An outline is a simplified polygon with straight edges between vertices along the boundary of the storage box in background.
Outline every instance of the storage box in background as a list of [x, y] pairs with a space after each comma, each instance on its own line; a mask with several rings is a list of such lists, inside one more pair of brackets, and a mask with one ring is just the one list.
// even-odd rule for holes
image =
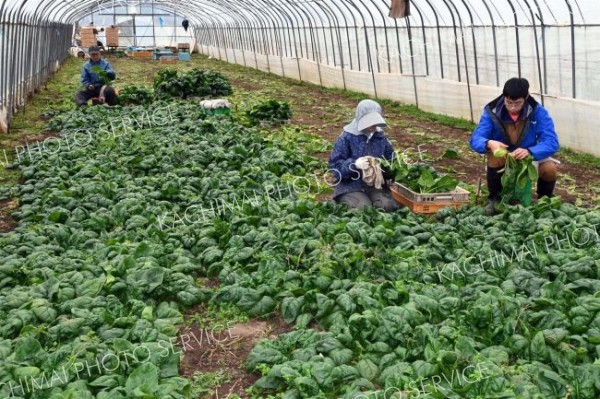
[[190, 48], [190, 44], [188, 43], [178, 43], [178, 46], [177, 46], [179, 50], [188, 50], [188, 52]]
[[185, 52], [181, 52], [178, 54], [180, 62], [181, 61], [190, 61], [191, 59], [191, 57], [189, 53]]
[[174, 54], [172, 51], [164, 49], [155, 49], [153, 53], [153, 58], [154, 60], [158, 60], [163, 57], [168, 56], [174, 56]]
[[109, 27], [105, 29], [106, 39], [106, 45], [109, 47], [118, 47], [119, 45], [119, 35], [118, 28], [116, 27]]
[[97, 36], [94, 32], [94, 28], [86, 27], [82, 28], [81, 28], [80, 34], [81, 40], [81, 46], [85, 48], [90, 48], [88, 47], [93, 46], [97, 45]]
[[459, 187], [450, 192], [444, 193], [417, 193], [405, 186], [399, 183], [393, 183], [390, 188], [393, 198], [399, 203], [406, 206], [413, 212], [421, 214], [427, 214], [434, 213], [443, 208], [450, 206], [456, 208], [469, 203], [469, 192]]
[[159, 62], [164, 63], [177, 63], [179, 59], [178, 58], [177, 56], [162, 56], [159, 58]]
[[153, 51], [133, 51], [129, 53], [130, 56], [134, 58], [145, 59], [151, 59], [153, 55]]
[[88, 26], [86, 27], [81, 27], [80, 31], [80, 35], [95, 35], [94, 30], [97, 28]]

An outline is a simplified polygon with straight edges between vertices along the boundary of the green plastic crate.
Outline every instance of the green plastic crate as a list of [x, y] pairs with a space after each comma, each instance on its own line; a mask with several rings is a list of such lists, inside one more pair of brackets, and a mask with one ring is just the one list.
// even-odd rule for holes
[[213, 115], [229, 115], [231, 114], [231, 110], [232, 109], [223, 107], [223, 108], [210, 109], [206, 109], [207, 113]]

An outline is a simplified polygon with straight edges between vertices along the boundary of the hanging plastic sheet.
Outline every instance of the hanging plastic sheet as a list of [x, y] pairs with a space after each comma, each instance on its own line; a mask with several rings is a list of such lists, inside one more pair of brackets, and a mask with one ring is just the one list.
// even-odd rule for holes
[[410, 0], [392, 0], [392, 2], [389, 16], [392, 18], [402, 18], [406, 17], [410, 15]]

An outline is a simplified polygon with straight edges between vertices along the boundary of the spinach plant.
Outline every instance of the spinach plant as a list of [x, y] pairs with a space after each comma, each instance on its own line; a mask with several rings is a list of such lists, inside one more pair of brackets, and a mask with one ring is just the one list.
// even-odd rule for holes
[[103, 69], [99, 66], [92, 66], [91, 69], [92, 72], [95, 73], [99, 76], [100, 82], [104, 85], [110, 86], [111, 84], [111, 80], [108, 76], [108, 73]]
[[521, 160], [515, 159], [507, 150], [502, 148], [494, 151], [494, 156], [499, 158], [506, 157], [505, 167], [498, 172], [504, 172], [501, 180], [503, 188], [501, 195], [501, 204], [505, 205], [518, 202], [524, 205], [529, 205], [531, 200], [531, 183], [537, 180], [538, 174], [537, 170], [533, 164], [533, 158], [530, 154], [525, 158]]

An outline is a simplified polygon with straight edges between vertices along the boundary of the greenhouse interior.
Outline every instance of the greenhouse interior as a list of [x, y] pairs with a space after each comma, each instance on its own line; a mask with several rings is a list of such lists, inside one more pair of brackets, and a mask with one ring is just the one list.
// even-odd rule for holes
[[600, 399], [600, 135], [600, 10], [593, 0], [199, 0], [0, 0], [0, 397], [23, 399], [368, 398], [437, 399]]

